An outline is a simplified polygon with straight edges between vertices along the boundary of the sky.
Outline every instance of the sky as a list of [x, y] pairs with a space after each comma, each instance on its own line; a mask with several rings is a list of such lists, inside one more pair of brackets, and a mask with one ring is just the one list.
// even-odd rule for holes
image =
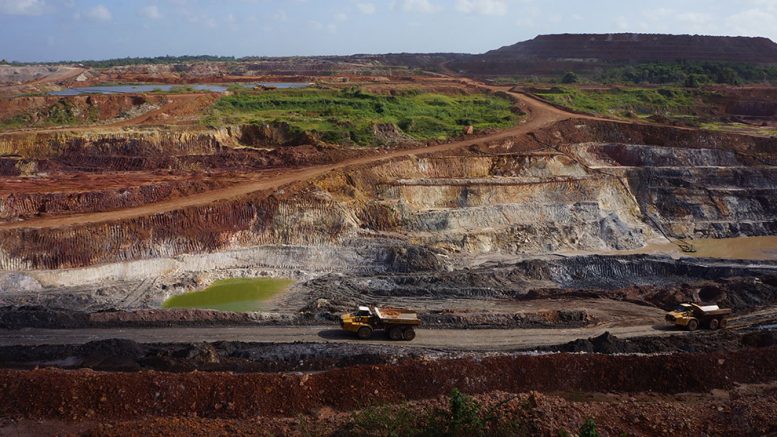
[[200, 54], [235, 56], [337, 55], [363, 53], [434, 52], [480, 53], [547, 33], [606, 33], [621, 32], [764, 36], [777, 41], [777, 0], [382, 0], [0, 0], [0, 59], [25, 62]]

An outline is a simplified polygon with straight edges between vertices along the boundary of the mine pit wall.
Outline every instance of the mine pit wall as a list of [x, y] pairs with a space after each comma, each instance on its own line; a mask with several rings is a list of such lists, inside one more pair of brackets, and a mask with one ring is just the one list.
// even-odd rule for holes
[[139, 128], [130, 130], [39, 133], [17, 133], [0, 136], [0, 176], [34, 175], [41, 172], [62, 171], [96, 172], [111, 171], [170, 170], [244, 169], [249, 170], [329, 163], [342, 158], [361, 154], [359, 150], [340, 149], [324, 151], [313, 146], [283, 147], [264, 149], [245, 148], [242, 141], [244, 127], [232, 126], [218, 129], [198, 130], [146, 130]]
[[220, 179], [200, 180], [194, 179], [152, 182], [118, 189], [101, 189], [97, 187], [92, 191], [66, 192], [46, 192], [0, 193], [0, 222], [9, 222], [36, 217], [39, 214], [44, 213], [48, 216], [71, 213], [85, 213], [106, 211], [140, 206], [172, 198], [184, 196], [224, 187], [229, 184]]
[[777, 233], [777, 206], [773, 201], [777, 196], [777, 166], [763, 164], [752, 156], [741, 152], [711, 148], [680, 149], [675, 147], [619, 144], [592, 144], [568, 148], [583, 162], [605, 172], [622, 174], [627, 179], [643, 213], [661, 226], [663, 232], [676, 238], [721, 238], [737, 236], [771, 235]]
[[[775, 140], [652, 126], [639, 126], [608, 122], [568, 120], [529, 135], [496, 145], [477, 145], [447, 156], [395, 159], [371, 166], [333, 173], [310, 182], [295, 183], [272, 195], [256, 193], [241, 198], [134, 219], [53, 229], [9, 229], [0, 231], [0, 269], [8, 271], [69, 268], [233, 250], [259, 246], [296, 246], [317, 247], [349, 244], [359, 247], [381, 247], [387, 255], [383, 261], [386, 269], [440, 268], [436, 253], [461, 252], [464, 256], [485, 253], [541, 253], [563, 249], [614, 249], [639, 247], [656, 233], [641, 217], [654, 206], [642, 200], [636, 202], [622, 175], [601, 173], [563, 150], [559, 145], [598, 142], [617, 142], [694, 150], [707, 148], [737, 151], [737, 159], [746, 164], [767, 162], [777, 149]], [[176, 137], [161, 133], [157, 142], [117, 138], [96, 149], [142, 156], [147, 152], [154, 156], [200, 153], [248, 153], [223, 147], [214, 136]], [[45, 155], [48, 150], [31, 148], [27, 152]], [[88, 151], [92, 148], [70, 142], [72, 146]], [[401, 257], [413, 255], [412, 263]], [[64, 145], [57, 154], [66, 155]], [[771, 172], [762, 176], [771, 181]]]
[[[381, 302], [394, 299], [532, 299], [574, 297], [603, 297], [657, 306], [666, 309], [674, 308], [678, 303], [698, 300], [714, 303], [739, 310], [777, 303], [777, 262], [764, 262], [756, 266], [749, 262], [683, 258], [678, 260], [663, 256], [640, 255], [612, 256], [588, 255], [582, 256], [533, 258], [515, 262], [491, 263], [447, 271], [439, 271], [345, 276], [323, 275], [304, 283], [316, 298], [325, 299], [333, 313], [351, 308], [358, 302]], [[313, 310], [314, 303], [310, 303], [308, 309]]]

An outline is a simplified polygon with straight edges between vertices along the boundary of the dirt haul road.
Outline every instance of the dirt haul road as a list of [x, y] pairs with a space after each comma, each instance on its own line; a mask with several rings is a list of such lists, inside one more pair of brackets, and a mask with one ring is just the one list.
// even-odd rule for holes
[[154, 328], [53, 329], [0, 330], [0, 346], [27, 345], [83, 344], [92, 341], [118, 338], [131, 340], [141, 343], [185, 343], [196, 342], [235, 341], [264, 343], [321, 342], [354, 342], [372, 344], [396, 345], [454, 350], [491, 351], [503, 351], [561, 344], [581, 338], [595, 337], [607, 331], [619, 338], [680, 334], [684, 332], [648, 325], [622, 327], [599, 327], [568, 329], [478, 329], [472, 330], [450, 329], [419, 329], [415, 340], [411, 342], [391, 342], [378, 332], [372, 340], [358, 340], [332, 325], [320, 326], [294, 326], [288, 327], [272, 326], [250, 327], [194, 327], [158, 329]]
[[346, 160], [333, 164], [290, 170], [270, 180], [235, 185], [228, 188], [220, 189], [162, 202], [131, 208], [97, 213], [77, 214], [61, 217], [52, 217], [0, 224], [0, 229], [12, 229], [27, 228], [38, 229], [64, 227], [76, 225], [107, 222], [142, 217], [235, 198], [255, 192], [275, 189], [293, 183], [313, 179], [332, 171], [354, 166], [366, 165], [389, 159], [417, 155], [423, 155], [453, 150], [478, 143], [491, 142], [526, 134], [532, 131], [569, 118], [587, 118], [583, 116], [568, 113], [522, 94], [507, 91], [508, 87], [490, 87], [480, 86], [491, 90], [504, 92], [523, 104], [528, 114], [524, 122], [514, 127], [492, 134], [476, 138], [420, 148], [389, 151], [376, 151], [375, 155]]

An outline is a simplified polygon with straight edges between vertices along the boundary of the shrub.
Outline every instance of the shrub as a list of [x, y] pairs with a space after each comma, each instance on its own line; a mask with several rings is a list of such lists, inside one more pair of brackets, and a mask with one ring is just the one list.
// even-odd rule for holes
[[589, 418], [584, 423], [581, 427], [579, 433], [579, 437], [599, 437], [600, 435], [597, 430], [596, 425], [593, 419]]
[[579, 79], [577, 75], [573, 72], [568, 72], [562, 77], [561, 82], [565, 84], [570, 84], [577, 83]]

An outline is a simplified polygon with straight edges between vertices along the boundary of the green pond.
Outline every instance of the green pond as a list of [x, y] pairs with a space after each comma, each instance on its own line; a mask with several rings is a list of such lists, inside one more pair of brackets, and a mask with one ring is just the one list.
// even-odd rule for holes
[[231, 278], [217, 281], [203, 290], [173, 296], [165, 300], [162, 305], [163, 308], [194, 308], [226, 311], [247, 312], [264, 310], [263, 303], [286, 290], [294, 281], [283, 278]]

